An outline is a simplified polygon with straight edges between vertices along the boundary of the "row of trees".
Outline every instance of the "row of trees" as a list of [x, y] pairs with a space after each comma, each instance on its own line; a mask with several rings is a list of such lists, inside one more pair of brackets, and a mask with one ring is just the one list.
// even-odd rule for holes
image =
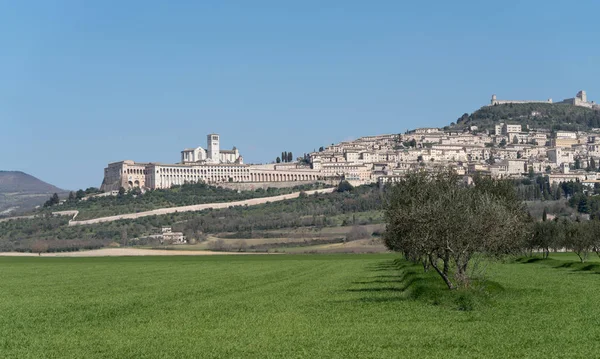
[[552, 250], [556, 251], [564, 248], [573, 252], [578, 256], [581, 262], [586, 262], [590, 253], [595, 252], [600, 258], [600, 221], [596, 220], [584, 221], [577, 220], [573, 221], [555, 219], [557, 220], [537, 222], [533, 226], [532, 233], [527, 239], [525, 243], [526, 248], [529, 252], [538, 251], [542, 252], [544, 258], [547, 258]]
[[[66, 202], [69, 204], [75, 203], [83, 198], [88, 195], [102, 193], [104, 192], [95, 187], [90, 187], [85, 190], [81, 189], [75, 192], [71, 191], [68, 196]], [[44, 208], [52, 207], [60, 203], [60, 199], [57, 193], [54, 193], [44, 204]]]
[[103, 193], [105, 192], [95, 187], [90, 187], [84, 190], [82, 188], [75, 192], [71, 191], [69, 194], [67, 201], [70, 202], [77, 201], [82, 199], [85, 197], [90, 195]]
[[281, 153], [281, 157], [277, 157], [276, 159], [276, 163], [278, 163], [285, 162], [283, 163], [293, 162], [293, 156], [292, 152], [289, 152], [285, 151]]
[[530, 176], [530, 177], [514, 181], [515, 188], [520, 198], [527, 201], [544, 200], [553, 200], [568, 199], [569, 206], [576, 209], [581, 213], [591, 214], [595, 216], [600, 216], [600, 198], [594, 195], [600, 194], [600, 185], [596, 184], [593, 188], [585, 186], [580, 182], [576, 181], [565, 182], [550, 185], [548, 176]]
[[[519, 188], [513, 181], [476, 177], [473, 185], [465, 185], [457, 174], [451, 171], [442, 171], [435, 174], [420, 172], [409, 174], [402, 181], [391, 188], [385, 211], [386, 230], [384, 240], [387, 247], [392, 250], [402, 252], [407, 259], [422, 263], [424, 269], [434, 268], [450, 289], [468, 286], [470, 278], [469, 266], [474, 258], [481, 255], [495, 257], [541, 252], [547, 258], [551, 250], [565, 249], [573, 251], [584, 263], [588, 258], [589, 253], [596, 252], [600, 257], [600, 220], [572, 221], [567, 219], [548, 221], [545, 209], [542, 222], [535, 222], [524, 205]], [[565, 183], [553, 189], [573, 196], [569, 199], [576, 202], [592, 198], [596, 211], [600, 211], [600, 201], [579, 193], [581, 187], [576, 183]], [[539, 176], [531, 185], [544, 192], [549, 192], [547, 180]]]

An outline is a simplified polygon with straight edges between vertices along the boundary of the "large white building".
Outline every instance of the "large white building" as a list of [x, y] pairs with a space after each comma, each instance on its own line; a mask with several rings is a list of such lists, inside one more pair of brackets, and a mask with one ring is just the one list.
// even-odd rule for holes
[[127, 160], [111, 163], [104, 169], [104, 178], [101, 186], [101, 190], [108, 191], [117, 190], [122, 187], [126, 189], [136, 188], [134, 187], [153, 189], [169, 188], [175, 185], [182, 185], [186, 183], [206, 183], [213, 184], [231, 182], [297, 182], [316, 181], [322, 179], [321, 171], [315, 170], [305, 166], [290, 164], [284, 167], [257, 165], [247, 165], [243, 163], [243, 159], [236, 147], [231, 150], [220, 150], [220, 138], [218, 134], [209, 134], [207, 138], [207, 150], [200, 147], [181, 151], [181, 162], [176, 164], [144, 163], [137, 163], [131, 160]]

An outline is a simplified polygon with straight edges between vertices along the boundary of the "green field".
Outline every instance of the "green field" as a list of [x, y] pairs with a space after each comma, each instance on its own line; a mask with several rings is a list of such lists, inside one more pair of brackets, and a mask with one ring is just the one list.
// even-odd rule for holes
[[600, 264], [571, 265], [571, 257], [559, 256], [557, 260], [524, 263], [492, 264], [487, 271], [491, 294], [447, 292], [434, 274], [424, 275], [419, 267], [397, 260], [398, 255], [379, 254], [375, 255], [273, 255], [173, 257], [69, 258], [0, 258], [0, 358], [196, 358], [200, 357], [243, 358], [472, 358], [591, 358], [600, 356]]

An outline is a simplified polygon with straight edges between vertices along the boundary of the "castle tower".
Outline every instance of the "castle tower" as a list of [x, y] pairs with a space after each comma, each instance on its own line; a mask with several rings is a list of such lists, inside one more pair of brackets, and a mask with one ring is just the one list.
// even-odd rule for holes
[[491, 105], [492, 105], [496, 104], [497, 100], [497, 96], [494, 94], [493, 93], [491, 101]]
[[213, 162], [219, 162], [220, 152], [220, 139], [218, 134], [211, 134], [207, 135], [207, 157]]
[[578, 92], [576, 96], [578, 98], [583, 102], [587, 102], [587, 96], [586, 91], [582, 90]]

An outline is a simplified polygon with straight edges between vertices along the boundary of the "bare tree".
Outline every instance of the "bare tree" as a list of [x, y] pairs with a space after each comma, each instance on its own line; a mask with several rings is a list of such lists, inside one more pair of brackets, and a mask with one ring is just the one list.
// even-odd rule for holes
[[39, 240], [35, 242], [34, 242], [31, 247], [32, 252], [37, 253], [38, 253], [39, 256], [41, 256], [41, 253], [46, 252], [48, 251], [49, 247], [48, 243], [44, 240]]
[[346, 234], [345, 241], [351, 241], [370, 238], [370, 234], [365, 227], [360, 226], [356, 225], [357, 226], [353, 226], [351, 230]]
[[242, 240], [237, 241], [235, 245], [236, 250], [239, 252], [245, 252], [247, 248], [247, 244], [246, 240], [240, 239]]
[[216, 241], [210, 242], [208, 244], [209, 249], [215, 251], [226, 251], [230, 249], [230, 246], [226, 244], [224, 240], [222, 239], [217, 239]]

